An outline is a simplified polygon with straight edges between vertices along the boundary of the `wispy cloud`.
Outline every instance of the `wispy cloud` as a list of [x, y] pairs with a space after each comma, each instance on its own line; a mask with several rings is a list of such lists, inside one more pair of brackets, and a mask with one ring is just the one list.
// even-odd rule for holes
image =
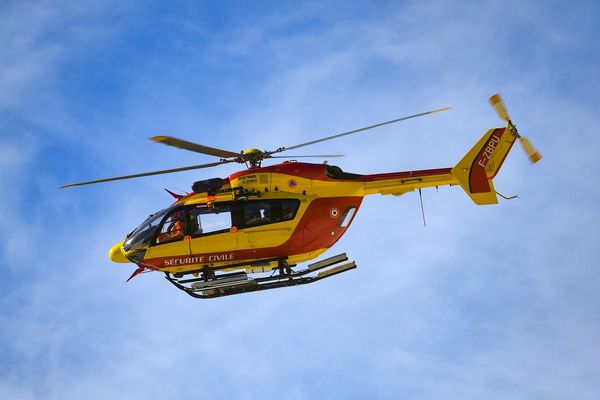
[[[567, 8], [539, 3], [450, 5], [443, 2], [310, 5], [291, 12], [285, 5], [262, 4], [262, 10], [183, 5], [168, 10], [110, 4], [11, 4], [0, 9], [0, 33], [7, 38], [0, 75], [0, 176], [2, 180], [0, 228], [6, 234], [0, 252], [3, 272], [9, 273], [0, 286], [0, 397], [7, 398], [246, 398], [269, 397], [420, 398], [593, 398], [598, 389], [598, 287], [597, 283], [598, 191], [593, 174], [598, 165], [594, 104], [577, 96], [597, 90], [598, 80], [588, 73], [597, 65], [597, 53], [578, 59], [594, 26], [588, 17], [597, 6], [583, 1]], [[144, 142], [146, 137], [162, 132], [223, 148], [290, 145], [402, 114], [450, 104], [454, 111], [319, 147], [319, 151], [349, 153], [339, 165], [355, 172], [451, 166], [485, 130], [499, 123], [485, 99], [496, 90], [501, 91], [516, 122], [537, 144], [545, 158], [532, 168], [516, 148], [497, 180], [498, 190], [523, 197], [494, 207], [475, 207], [457, 187], [424, 191], [428, 227], [423, 227], [416, 193], [397, 198], [375, 196], [366, 200], [349, 233], [328, 253], [347, 251], [360, 268], [312, 286], [199, 302], [177, 292], [158, 274], [146, 274], [124, 285], [132, 267], [109, 263], [105, 252], [147, 214], [168, 203], [168, 196], [159, 192], [160, 185], [187, 187], [196, 176], [225, 175], [235, 167], [65, 192], [53, 188], [67, 181], [199, 163], [195, 155]], [[585, 84], [565, 77], [578, 74], [589, 77]], [[27, 226], [14, 233], [24, 214]]]

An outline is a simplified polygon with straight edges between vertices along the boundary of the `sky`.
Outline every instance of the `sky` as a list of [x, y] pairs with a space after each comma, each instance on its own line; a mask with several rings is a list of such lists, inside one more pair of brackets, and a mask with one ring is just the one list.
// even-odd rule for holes
[[[7, 399], [252, 399], [261, 398], [430, 399], [597, 399], [600, 392], [600, 260], [598, 256], [600, 193], [595, 172], [600, 168], [598, 122], [600, 5], [593, 1], [362, 1], [7, 1], [0, 2], [0, 228], [4, 233], [0, 248], [0, 398]], [[150, 142], [150, 136], [165, 134], [232, 151], [248, 148], [275, 149], [414, 113], [449, 106], [452, 110], [309, 147], [305, 153], [346, 154], [333, 162], [351, 173], [377, 173], [453, 166], [487, 129], [503, 125], [486, 99], [500, 91], [514, 121], [545, 157], [532, 167], [519, 147], [512, 151], [495, 181], [496, 191], [520, 197], [494, 206], [475, 206], [457, 186], [422, 191], [427, 227], [423, 226], [418, 194], [367, 197], [346, 235], [324, 257], [346, 252], [359, 268], [315, 284], [203, 301], [179, 293], [158, 273], [145, 274], [125, 283], [135, 266], [110, 263], [106, 252], [148, 215], [172, 203], [164, 188], [185, 193], [195, 180], [229, 176], [238, 165], [62, 190], [58, 186], [79, 181], [210, 162], [215, 159]]]

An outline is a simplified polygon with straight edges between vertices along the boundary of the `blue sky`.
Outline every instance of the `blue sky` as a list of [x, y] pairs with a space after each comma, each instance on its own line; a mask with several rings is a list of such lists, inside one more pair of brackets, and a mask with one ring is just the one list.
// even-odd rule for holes
[[[595, 399], [600, 391], [600, 297], [598, 243], [599, 191], [595, 172], [599, 169], [597, 122], [599, 82], [597, 2], [488, 1], [462, 5], [447, 1], [257, 2], [63, 1], [4, 1], [0, 6], [0, 227], [5, 234], [0, 244], [0, 399], [270, 398], [301, 399], [326, 398]], [[162, 133], [234, 151], [250, 147], [272, 149], [438, 107], [451, 106], [454, 110], [308, 148], [306, 153], [347, 154], [335, 163], [351, 172], [370, 173], [453, 166], [486, 129], [501, 125], [486, 99], [499, 90], [521, 132], [531, 138], [545, 158], [532, 167], [519, 148], [512, 152], [495, 182], [498, 191], [521, 199], [477, 208], [458, 187], [423, 191], [428, 227], [422, 226], [418, 195], [367, 198], [348, 233], [327, 255], [347, 252], [359, 269], [313, 285], [198, 302], [176, 290], [159, 274], [146, 274], [125, 285], [134, 267], [110, 263], [106, 251], [148, 215], [172, 201], [162, 189], [187, 190], [193, 181], [233, 173], [235, 166], [59, 191], [57, 186], [77, 181], [209, 162], [213, 159], [153, 143], [146, 138]]]

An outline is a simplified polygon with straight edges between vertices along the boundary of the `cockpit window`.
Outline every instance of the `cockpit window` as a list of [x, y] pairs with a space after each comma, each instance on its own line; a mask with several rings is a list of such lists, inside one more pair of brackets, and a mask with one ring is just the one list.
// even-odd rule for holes
[[156, 232], [158, 226], [169, 209], [165, 209], [151, 215], [137, 228], [128, 236], [123, 246], [124, 250], [128, 251], [139, 246], [149, 244]]

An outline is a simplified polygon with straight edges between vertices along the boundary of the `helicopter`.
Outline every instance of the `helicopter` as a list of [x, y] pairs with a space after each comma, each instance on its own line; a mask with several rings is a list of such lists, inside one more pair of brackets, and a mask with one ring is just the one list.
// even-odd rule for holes
[[[217, 162], [69, 184], [62, 188], [212, 167], [233, 162], [247, 165], [246, 169], [234, 173], [225, 178], [213, 178], [194, 182], [189, 193], [182, 195], [166, 190], [176, 199], [170, 206], [152, 214], [135, 229], [109, 250], [109, 259], [117, 263], [134, 263], [137, 267], [127, 281], [142, 273], [155, 271], [164, 273], [169, 282], [192, 297], [204, 299], [311, 283], [357, 268], [344, 252], [307, 265], [300, 265], [320, 256], [335, 244], [349, 228], [365, 196], [375, 194], [399, 196], [423, 188], [447, 185], [461, 187], [476, 205], [497, 204], [498, 200], [493, 181], [517, 138], [533, 164], [542, 158], [528, 139], [520, 135], [498, 93], [488, 99], [507, 126], [488, 130], [454, 167], [413, 171], [366, 174], [349, 173], [334, 165], [299, 162], [294, 159], [304, 157], [338, 157], [342, 155], [282, 156], [277, 154], [413, 118], [448, 110], [443, 108], [403, 117], [272, 151], [263, 151], [253, 148], [236, 152], [206, 146], [168, 136], [156, 136], [151, 139], [159, 143], [220, 158]], [[293, 158], [274, 165], [262, 166], [263, 159]]]

